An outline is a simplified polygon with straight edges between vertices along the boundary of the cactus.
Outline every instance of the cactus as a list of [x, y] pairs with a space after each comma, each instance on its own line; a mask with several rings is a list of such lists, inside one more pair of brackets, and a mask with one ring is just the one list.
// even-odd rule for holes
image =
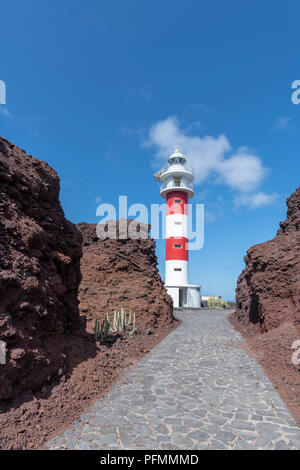
[[110, 331], [113, 332], [118, 332], [120, 329], [121, 321], [120, 317], [120, 313], [115, 310], [114, 313], [113, 323], [113, 327], [110, 327]]
[[100, 323], [98, 319], [95, 320], [95, 325], [94, 329], [96, 341], [98, 339], [101, 341], [105, 339], [108, 335], [110, 329], [110, 325], [109, 321], [108, 316]]
[[[110, 327], [110, 331], [113, 332], [120, 332], [125, 334], [127, 329], [130, 325], [131, 324], [132, 314], [131, 309], [129, 312], [128, 319], [126, 313], [124, 309], [122, 307], [119, 313], [115, 309], [114, 314], [113, 323], [113, 327]], [[131, 335], [135, 330], [136, 318], [134, 312], [133, 317], [133, 319], [132, 328], [130, 332]]]
[[103, 341], [109, 334], [109, 332], [117, 333], [121, 333], [125, 334], [127, 330], [130, 326], [132, 321], [132, 327], [128, 334], [133, 334], [136, 330], [136, 318], [135, 311], [132, 316], [132, 311], [130, 310], [127, 317], [125, 310], [122, 307], [119, 313], [115, 309], [112, 326], [111, 326], [108, 314], [107, 313], [105, 319], [101, 322], [96, 318], [95, 323], [94, 331], [96, 340]]
[[[136, 316], [135, 311], [133, 315], [133, 320], [132, 329], [130, 333], [131, 334], [133, 334], [136, 330]], [[130, 310], [130, 314], [131, 315], [131, 312]], [[130, 318], [132, 317], [130, 316]]]

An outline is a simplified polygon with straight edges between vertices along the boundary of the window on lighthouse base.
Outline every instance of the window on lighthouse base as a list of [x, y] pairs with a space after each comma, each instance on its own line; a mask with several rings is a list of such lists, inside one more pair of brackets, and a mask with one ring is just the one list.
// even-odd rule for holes
[[182, 248], [182, 245], [180, 244], [174, 244], [174, 248]]

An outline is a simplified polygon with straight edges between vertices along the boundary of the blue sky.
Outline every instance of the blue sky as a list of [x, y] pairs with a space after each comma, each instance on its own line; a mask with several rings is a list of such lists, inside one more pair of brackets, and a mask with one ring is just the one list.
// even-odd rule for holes
[[[299, 186], [300, 106], [291, 103], [292, 81], [300, 79], [299, 60], [299, 1], [264, 2], [253, 0], [168, 1], [106, 0], [20, 1], [12, 0], [1, 4], [1, 25], [0, 34], [1, 54], [0, 79], [5, 81], [7, 88], [6, 105], [0, 105], [0, 134], [35, 156], [48, 162], [61, 176], [61, 201], [67, 217], [74, 222], [96, 222], [97, 200], [117, 205], [118, 195], [128, 195], [129, 204], [138, 202], [148, 204], [161, 202], [158, 188], [152, 176], [153, 172], [161, 167], [170, 147], [179, 143], [196, 168], [197, 179], [195, 202], [205, 203], [206, 216], [204, 248], [190, 256], [190, 282], [202, 284], [202, 294], [219, 294], [233, 300], [236, 280], [244, 265], [243, 257], [250, 246], [273, 237], [286, 212], [285, 199]], [[157, 251], [163, 275], [164, 242], [157, 242]]]

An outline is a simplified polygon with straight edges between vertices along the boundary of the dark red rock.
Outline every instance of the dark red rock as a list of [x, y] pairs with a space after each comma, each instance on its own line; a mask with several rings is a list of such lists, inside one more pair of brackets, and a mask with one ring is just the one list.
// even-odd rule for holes
[[44, 381], [56, 375], [59, 370], [65, 368], [68, 361], [68, 355], [66, 349], [66, 336], [80, 329], [81, 325], [79, 316], [77, 295], [81, 276], [80, 272], [81, 244], [81, 236], [76, 226], [66, 220], [59, 201], [59, 179], [57, 173], [46, 163], [32, 157], [5, 139], [0, 138], [0, 322], [0, 340], [7, 342], [7, 363], [0, 366], [0, 399], [7, 399], [17, 395], [21, 390], [33, 390], [40, 387]]
[[[91, 332], [96, 318], [103, 319], [107, 312], [112, 320], [114, 310], [120, 310], [122, 306], [126, 311], [133, 310], [136, 314], [136, 326], [142, 329], [153, 327], [169, 325], [173, 322], [173, 301], [167, 293], [157, 268], [157, 258], [155, 252], [155, 241], [147, 236], [150, 226], [139, 224], [136, 231], [144, 238], [138, 239], [121, 239], [119, 234], [124, 232], [124, 227], [119, 231], [119, 221], [116, 230], [117, 239], [99, 240], [96, 233], [96, 225], [84, 223], [77, 224], [83, 235], [83, 256], [81, 262], [82, 280], [79, 292], [80, 312], [86, 315], [89, 329]], [[126, 230], [129, 224], [136, 222], [122, 220]]]
[[288, 209], [286, 221], [280, 223], [280, 227], [274, 239], [261, 244], [256, 245], [249, 249], [245, 258], [246, 267], [239, 277], [236, 292], [236, 312], [229, 318], [237, 330], [241, 332], [245, 340], [243, 345], [260, 363], [300, 426], [300, 365], [292, 361], [293, 345], [300, 337], [300, 186], [287, 200]]
[[248, 328], [252, 327], [256, 330], [265, 332], [277, 327], [285, 322], [292, 322], [296, 327], [300, 327], [300, 187], [287, 199], [288, 212], [286, 220], [280, 223], [280, 227], [275, 238], [262, 244], [255, 245], [248, 250], [245, 259], [246, 266], [238, 279], [236, 293], [236, 319]]

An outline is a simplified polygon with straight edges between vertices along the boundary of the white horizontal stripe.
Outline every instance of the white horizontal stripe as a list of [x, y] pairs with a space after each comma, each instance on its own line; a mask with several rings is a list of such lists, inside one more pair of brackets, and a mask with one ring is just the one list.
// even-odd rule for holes
[[[168, 260], [165, 264], [165, 284], [168, 285], [184, 285], [188, 284], [188, 261], [180, 260]], [[182, 270], [180, 271], [175, 271], [175, 268], [180, 269]]]
[[183, 237], [188, 238], [188, 216], [184, 214], [170, 214], [172, 215], [167, 215], [166, 220], [166, 238], [175, 237]]

